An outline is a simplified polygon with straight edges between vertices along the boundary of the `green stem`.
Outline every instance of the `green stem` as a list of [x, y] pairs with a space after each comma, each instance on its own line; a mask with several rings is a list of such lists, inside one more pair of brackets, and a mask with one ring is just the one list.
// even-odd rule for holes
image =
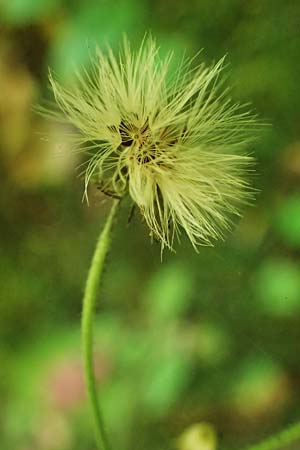
[[283, 450], [283, 446], [289, 445], [298, 439], [300, 444], [300, 423], [292, 425], [279, 433], [255, 445], [248, 447], [247, 450], [273, 450], [282, 449]]
[[110, 244], [111, 232], [114, 218], [118, 209], [119, 200], [115, 200], [108, 216], [104, 227], [99, 237], [88, 274], [86, 282], [83, 300], [82, 318], [81, 325], [84, 369], [86, 385], [95, 423], [95, 436], [99, 450], [110, 450], [110, 446], [104, 425], [101, 410], [98, 399], [95, 374], [93, 358], [93, 319], [97, 293], [103, 270], [105, 260]]

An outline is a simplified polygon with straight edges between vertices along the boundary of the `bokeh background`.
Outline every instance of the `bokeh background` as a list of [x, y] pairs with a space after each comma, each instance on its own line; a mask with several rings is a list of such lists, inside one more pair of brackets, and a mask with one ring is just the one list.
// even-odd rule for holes
[[295, 0], [190, 0], [119, 0], [111, 1], [47, 0], [1, 0], [0, 5], [0, 169], [1, 177], [0, 334], [0, 448], [15, 450], [90, 450], [95, 449], [91, 419], [84, 394], [80, 362], [80, 339], [79, 332], [83, 286], [95, 242], [111, 202], [95, 189], [90, 192], [90, 207], [81, 202], [83, 184], [76, 169], [80, 161], [72, 152], [62, 125], [51, 123], [33, 112], [32, 107], [50, 96], [46, 74], [49, 66], [67, 82], [74, 75], [74, 66], [89, 64], [89, 54], [96, 43], [108, 42], [116, 49], [125, 30], [136, 46], [149, 29], [164, 49], [172, 49], [179, 54], [184, 50], [191, 55], [203, 48], [200, 58], [211, 64], [226, 53], [229, 65], [225, 70], [234, 98], [251, 103], [262, 119], [270, 123], [252, 149], [257, 157], [257, 174], [253, 181], [259, 193], [254, 207], [248, 209], [226, 241], [196, 254], [185, 238], [175, 254], [166, 253], [161, 264], [159, 245], [152, 244], [138, 214], [127, 226], [128, 210], [124, 207], [116, 229], [99, 301], [96, 323], [95, 353], [98, 381], [107, 422], [115, 447], [124, 449], [163, 450], [174, 448], [178, 436], [193, 423], [205, 421], [213, 425], [218, 435], [220, 449], [239, 449], [272, 433], [300, 418], [300, 273], [299, 269], [300, 227], [300, 66], [300, 3]]

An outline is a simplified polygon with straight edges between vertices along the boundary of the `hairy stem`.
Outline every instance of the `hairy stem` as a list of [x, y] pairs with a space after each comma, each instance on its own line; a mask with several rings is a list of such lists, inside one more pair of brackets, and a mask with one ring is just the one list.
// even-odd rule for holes
[[287, 428], [280, 432], [255, 445], [249, 447], [245, 450], [275, 450], [280, 449], [284, 450], [285, 446], [297, 441], [300, 444], [300, 423], [296, 423]]
[[95, 424], [95, 436], [99, 450], [110, 450], [111, 448], [104, 425], [101, 410], [98, 399], [93, 358], [93, 319], [97, 294], [98, 289], [103, 271], [104, 263], [110, 244], [111, 232], [114, 218], [118, 209], [119, 200], [115, 200], [108, 216], [104, 227], [99, 237], [88, 274], [86, 282], [83, 300], [82, 319], [81, 326], [83, 359], [85, 378], [88, 395], [91, 406]]

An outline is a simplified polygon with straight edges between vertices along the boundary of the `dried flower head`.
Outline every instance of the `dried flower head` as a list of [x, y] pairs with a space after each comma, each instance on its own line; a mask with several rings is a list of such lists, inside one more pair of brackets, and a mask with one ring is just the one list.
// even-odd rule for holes
[[256, 123], [255, 117], [231, 101], [219, 78], [224, 58], [210, 68], [202, 64], [194, 68], [192, 60], [183, 60], [173, 73], [171, 68], [172, 53], [161, 60], [155, 41], [148, 36], [135, 54], [125, 38], [119, 55], [115, 56], [110, 48], [104, 53], [98, 49], [90, 72], [76, 73], [76, 84], [70, 89], [65, 88], [50, 75], [50, 81], [56, 101], [67, 120], [79, 130], [77, 142], [89, 157], [85, 169], [85, 193], [90, 182], [95, 181], [114, 196], [121, 197], [128, 193], [138, 206], [154, 237], [161, 241], [162, 247], [172, 248], [175, 237], [184, 229], [195, 249], [198, 245], [210, 245], [230, 226], [232, 214], [239, 215], [240, 206], [251, 198], [251, 190], [245, 178], [253, 158], [241, 153], [252, 139]]

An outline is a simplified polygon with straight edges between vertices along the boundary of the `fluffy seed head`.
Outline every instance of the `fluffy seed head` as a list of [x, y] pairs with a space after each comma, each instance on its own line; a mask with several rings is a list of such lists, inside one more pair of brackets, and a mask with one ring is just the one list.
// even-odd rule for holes
[[121, 197], [128, 193], [139, 208], [153, 236], [161, 242], [162, 247], [172, 248], [175, 237], [184, 229], [194, 247], [198, 245], [211, 245], [230, 225], [232, 215], [239, 215], [241, 205], [249, 200], [251, 193], [246, 177], [252, 158], [243, 153], [252, 139], [256, 123], [255, 117], [232, 102], [220, 79], [224, 58], [210, 67], [201, 64], [194, 68], [194, 60], [183, 59], [175, 71], [171, 71], [172, 53], [161, 59], [155, 41], [149, 37], [144, 40], [137, 52], [133, 52], [125, 38], [119, 54], [115, 55], [109, 47], [105, 53], [98, 49], [92, 61], [92, 70], [76, 73], [76, 84], [70, 88], [64, 87], [50, 75], [50, 81], [57, 104], [67, 120], [78, 129], [77, 144], [88, 156], [84, 171], [86, 196], [89, 183], [93, 181], [101, 184], [104, 192], [109, 192], [114, 196]]

